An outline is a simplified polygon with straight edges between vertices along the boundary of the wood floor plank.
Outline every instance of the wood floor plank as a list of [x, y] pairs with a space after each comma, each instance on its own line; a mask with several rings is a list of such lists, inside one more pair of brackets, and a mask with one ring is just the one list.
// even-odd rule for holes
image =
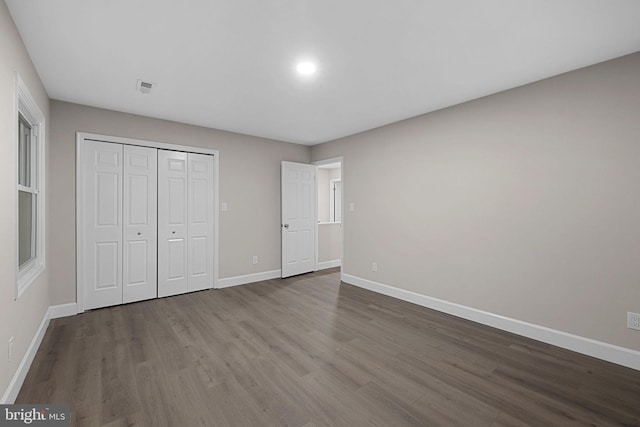
[[130, 360], [126, 339], [119, 339], [112, 342], [105, 342], [102, 347], [101, 368], [101, 374], [102, 394], [106, 399], [103, 400], [102, 411], [102, 421], [105, 425], [121, 418], [127, 417], [138, 412], [142, 409], [139, 403], [139, 395], [137, 391], [135, 382], [131, 380], [134, 378], [134, 366]]
[[530, 427], [530, 425], [523, 422], [504, 413], [500, 413], [499, 415], [491, 426], [492, 427]]
[[272, 419], [267, 411], [261, 412], [256, 406], [254, 402], [244, 388], [231, 378], [230, 379], [209, 389], [207, 393], [204, 397], [209, 404], [209, 426], [222, 426], [226, 427], [243, 426], [275, 425]]
[[69, 403], [72, 426], [330, 426], [473, 426], [486, 427], [589, 426], [640, 426], [640, 372], [491, 328], [341, 283], [337, 269], [223, 289], [198, 292], [87, 312], [76, 316], [51, 320], [16, 403]]
[[147, 424], [162, 427], [170, 427], [174, 425], [178, 425], [184, 419], [186, 409], [176, 402], [181, 398], [181, 393], [173, 376], [162, 370], [160, 362], [156, 360], [140, 363], [135, 366], [134, 378], [141, 406], [145, 415], [150, 422]]

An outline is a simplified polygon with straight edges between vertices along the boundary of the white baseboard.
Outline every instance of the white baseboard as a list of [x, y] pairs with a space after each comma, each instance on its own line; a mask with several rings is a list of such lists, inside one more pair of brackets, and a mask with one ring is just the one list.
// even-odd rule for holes
[[390, 286], [347, 274], [342, 274], [341, 278], [344, 282], [382, 294], [442, 312], [519, 335], [550, 344], [640, 371], [640, 352], [626, 348], [579, 336], [530, 323], [506, 317], [469, 307]]
[[70, 316], [78, 314], [77, 307], [77, 303], [67, 303], [69, 304], [64, 304], [52, 306], [49, 309], [49, 315], [50, 319], [53, 319]]
[[41, 343], [50, 321], [50, 308], [45, 313], [41, 323], [23, 357], [15, 373], [3, 395], [0, 404], [13, 404], [16, 399]]
[[279, 270], [275, 270], [245, 275], [219, 279], [216, 285], [216, 289], [224, 288], [241, 285], [252, 283], [265, 280], [268, 280], [281, 277], [281, 270], [277, 269]]
[[334, 260], [322, 262], [317, 263], [317, 271], [341, 266], [341, 259], [338, 259]]

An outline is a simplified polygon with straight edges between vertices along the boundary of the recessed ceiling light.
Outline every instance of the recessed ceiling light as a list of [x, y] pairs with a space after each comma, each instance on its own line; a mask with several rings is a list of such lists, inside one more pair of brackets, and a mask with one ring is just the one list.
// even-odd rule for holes
[[314, 63], [310, 62], [301, 62], [297, 64], [296, 69], [300, 74], [305, 75], [311, 75], [315, 73], [316, 71], [316, 66]]

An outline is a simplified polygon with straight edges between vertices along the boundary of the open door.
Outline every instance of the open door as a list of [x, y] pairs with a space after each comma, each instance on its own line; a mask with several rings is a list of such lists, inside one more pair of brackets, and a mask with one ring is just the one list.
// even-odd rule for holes
[[315, 267], [316, 236], [315, 215], [316, 185], [316, 167], [311, 165], [283, 161], [281, 171], [281, 199], [282, 207], [281, 211], [282, 267], [281, 274], [283, 278], [308, 272], [314, 271]]

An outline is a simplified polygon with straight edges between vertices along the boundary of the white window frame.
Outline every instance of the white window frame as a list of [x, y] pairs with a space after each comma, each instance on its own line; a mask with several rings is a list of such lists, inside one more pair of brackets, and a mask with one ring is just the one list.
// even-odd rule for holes
[[[46, 268], [45, 225], [46, 212], [45, 205], [45, 118], [20, 75], [15, 73], [15, 113], [14, 117], [16, 154], [15, 159], [16, 169], [15, 180], [16, 178], [15, 207], [16, 212], [15, 221], [16, 238], [15, 243], [15, 261], [16, 275], [15, 298], [19, 298]], [[35, 187], [35, 190], [29, 190], [37, 195], [36, 200], [35, 236], [34, 240], [35, 246], [35, 256], [23, 266], [19, 267], [19, 238], [18, 234], [19, 220], [19, 190], [24, 188], [18, 184], [19, 180], [19, 119], [20, 114], [29, 123], [32, 129], [31, 137], [32, 177], [31, 187]]]

